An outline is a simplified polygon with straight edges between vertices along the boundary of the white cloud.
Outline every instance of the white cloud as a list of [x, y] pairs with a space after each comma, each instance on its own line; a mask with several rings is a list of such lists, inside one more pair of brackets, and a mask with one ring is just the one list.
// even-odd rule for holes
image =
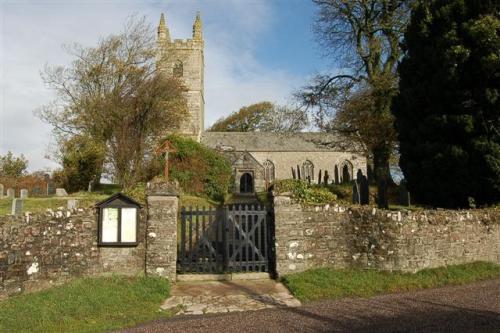
[[273, 11], [267, 0], [233, 1], [221, 0], [217, 1], [170, 1], [166, 2], [120, 1], [99, 2], [95, 1], [2, 1], [0, 7], [0, 154], [10, 150], [16, 153], [24, 153], [30, 161], [30, 170], [48, 167], [55, 168], [56, 164], [44, 158], [50, 134], [50, 127], [32, 115], [33, 110], [51, 100], [53, 95], [42, 83], [39, 74], [45, 63], [54, 64], [67, 64], [71, 59], [61, 48], [61, 44], [76, 42], [86, 45], [94, 45], [100, 37], [120, 31], [126, 18], [133, 14], [145, 17], [156, 26], [161, 11], [166, 13], [168, 25], [173, 38], [189, 38], [196, 10], [201, 10], [204, 26], [206, 71], [205, 76], [205, 86], [206, 106], [205, 110], [206, 126], [220, 117], [238, 109], [242, 106], [263, 100], [285, 102], [291, 91], [300, 85], [301, 79], [281, 69], [268, 68], [259, 63], [254, 54], [259, 41], [272, 27]]

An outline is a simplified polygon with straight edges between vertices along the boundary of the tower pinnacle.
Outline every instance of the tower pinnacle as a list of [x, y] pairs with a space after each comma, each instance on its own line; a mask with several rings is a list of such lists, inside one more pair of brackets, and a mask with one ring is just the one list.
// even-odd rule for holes
[[200, 12], [197, 12], [196, 18], [194, 23], [193, 26], [193, 39], [196, 40], [202, 40], [202, 24], [200, 14]]
[[170, 42], [170, 36], [168, 28], [166, 26], [165, 20], [165, 16], [162, 12], [161, 14], [160, 21], [158, 28], [158, 39], [161, 41], [165, 41]]

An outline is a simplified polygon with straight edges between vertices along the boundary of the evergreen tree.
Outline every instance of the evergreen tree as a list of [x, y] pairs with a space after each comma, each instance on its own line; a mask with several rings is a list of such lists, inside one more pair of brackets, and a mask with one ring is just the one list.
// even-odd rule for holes
[[483, 205], [498, 202], [500, 197], [500, 6], [497, 0], [422, 0], [417, 3], [412, 13], [411, 22], [405, 35], [405, 54], [399, 67], [400, 81], [400, 91], [394, 102], [393, 107], [400, 144], [400, 164], [411, 192], [420, 203], [444, 207], [467, 207], [473, 202]]

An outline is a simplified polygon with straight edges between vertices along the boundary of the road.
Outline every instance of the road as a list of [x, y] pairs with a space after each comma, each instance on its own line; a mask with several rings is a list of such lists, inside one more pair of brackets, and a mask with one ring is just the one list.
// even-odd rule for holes
[[309, 303], [299, 308], [281, 308], [213, 315], [183, 316], [147, 323], [135, 328], [119, 331], [123, 333], [186, 332], [350, 332], [354, 333], [383, 332], [476, 332], [487, 333], [500, 332], [500, 279], [459, 286], [451, 286], [414, 292], [378, 296], [367, 299], [347, 299]]

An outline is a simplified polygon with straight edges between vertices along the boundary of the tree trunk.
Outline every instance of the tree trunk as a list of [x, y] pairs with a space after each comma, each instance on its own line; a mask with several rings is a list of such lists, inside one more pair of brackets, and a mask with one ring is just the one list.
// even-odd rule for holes
[[376, 180], [377, 186], [377, 203], [379, 208], [388, 208], [388, 187], [392, 180], [390, 173], [389, 163], [390, 153], [390, 148], [385, 145], [381, 145], [373, 150], [374, 168], [374, 175]]

